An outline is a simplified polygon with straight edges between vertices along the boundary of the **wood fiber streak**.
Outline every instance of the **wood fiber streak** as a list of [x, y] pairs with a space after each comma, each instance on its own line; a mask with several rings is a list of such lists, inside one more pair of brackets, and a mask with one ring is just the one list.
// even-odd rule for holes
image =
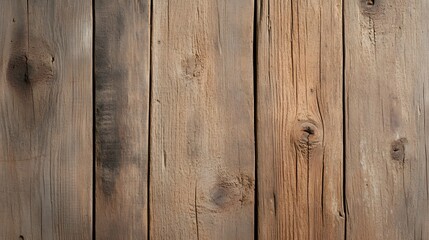
[[92, 10], [91, 1], [77, 0], [70, 1], [64, 0], [5, 0], [0, 2], [0, 175], [0, 239], [90, 239], [92, 235], [92, 51]]
[[96, 239], [146, 239], [148, 228], [147, 218], [148, 210], [147, 198], [148, 186], [148, 144], [149, 132], [148, 128], [149, 106], [150, 20], [150, 6], [148, 0], [116, 0], [112, 1], [95, 0], [95, 34], [94, 69], [96, 92], [96, 205]]
[[429, 239], [429, 201], [428, 171], [429, 123], [429, 71], [427, 66], [429, 58], [429, 28], [427, 22], [429, 10], [429, 1], [377, 0], [369, 2], [363, 0], [345, 1], [345, 36], [346, 56], [345, 67], [347, 119], [346, 128], [346, 157], [347, 239]]
[[158, 0], [153, 2], [152, 70], [153, 74], [152, 82], [150, 160], [150, 239], [254, 239], [254, 200], [255, 158], [253, 84], [253, 24], [254, 2], [250, 0], [230, 1], [210, 0], [183, 1], [179, 0]]
[[342, 0], [308, 0], [304, 1], [292, 0], [258, 0], [257, 5], [257, 130], [258, 228], [259, 239], [344, 239], [343, 178], [343, 135], [342, 86]]

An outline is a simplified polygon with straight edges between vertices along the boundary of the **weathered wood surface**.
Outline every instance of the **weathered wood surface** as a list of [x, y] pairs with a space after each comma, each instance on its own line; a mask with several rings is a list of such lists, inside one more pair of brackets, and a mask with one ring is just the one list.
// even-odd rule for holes
[[252, 55], [254, 2], [250, 0], [236, 1], [224, 1], [202, 0], [195, 1], [167, 0], [153, 1], [152, 72], [151, 130], [150, 149], [150, 239], [254, 239], [254, 182], [255, 176], [254, 135], [253, 70]]
[[39, 0], [5, 0], [0, 2], [0, 184], [0, 239], [90, 239], [92, 235], [92, 63], [92, 13], [90, 1], [78, 0], [69, 1]]
[[346, 59], [345, 63], [346, 97], [346, 158], [347, 224], [347, 239], [429, 239], [428, 177], [429, 117], [429, 76], [428, 72], [429, 48], [429, 32], [427, 20], [429, 5], [428, 1], [404, 1], [400, 0], [388, 1], [383, 0], [367, 1], [345, 1], [345, 33]]
[[0, 239], [349, 239], [429, 239], [429, 131], [429, 52], [428, 1], [382, 0], [235, 0], [112, 0], [2, 0], [0, 8]]
[[306, 1], [258, 0], [257, 19], [257, 120], [258, 220], [259, 239], [344, 239], [343, 178], [342, 85], [342, 2], [338, 0], [321, 1], [317, 0]]
[[95, 12], [94, 67], [96, 94], [96, 198], [96, 239], [146, 239], [148, 232], [147, 216], [148, 212], [147, 198], [148, 184], [148, 150], [149, 134], [148, 127], [149, 105], [150, 22], [150, 6], [147, 0], [140, 1], [118, 0], [112, 1], [96, 0], [94, 8]]

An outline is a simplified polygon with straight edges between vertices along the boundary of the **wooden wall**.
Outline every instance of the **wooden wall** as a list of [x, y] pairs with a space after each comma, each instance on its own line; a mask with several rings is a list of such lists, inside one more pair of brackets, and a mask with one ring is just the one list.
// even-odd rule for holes
[[429, 1], [410, 0], [113, 0], [1, 0], [0, 8], [0, 239], [217, 239], [429, 239], [429, 112], [429, 26], [426, 22], [429, 11]]

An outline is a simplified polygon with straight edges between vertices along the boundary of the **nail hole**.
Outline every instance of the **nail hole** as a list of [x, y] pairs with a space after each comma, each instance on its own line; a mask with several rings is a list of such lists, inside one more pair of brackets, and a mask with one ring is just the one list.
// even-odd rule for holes
[[19, 238], [19, 240], [24, 240], [24, 236], [22, 235], [20, 235]]
[[374, 5], [375, 4], [375, 0], [367, 0], [367, 5]]

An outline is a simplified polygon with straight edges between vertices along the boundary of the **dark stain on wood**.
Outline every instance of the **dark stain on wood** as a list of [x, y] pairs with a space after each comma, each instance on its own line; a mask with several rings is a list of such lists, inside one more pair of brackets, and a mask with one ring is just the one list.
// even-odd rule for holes
[[54, 69], [53, 52], [47, 43], [41, 39], [35, 36], [31, 37], [31, 41], [27, 42], [25, 35], [23, 32], [24, 28], [18, 28], [11, 43], [12, 52], [9, 56], [6, 73], [6, 78], [9, 84], [22, 96], [28, 96], [30, 90], [35, 84], [52, 82], [55, 78]]
[[94, 49], [94, 78], [96, 91], [96, 156], [97, 166], [102, 169], [96, 174], [100, 174], [102, 192], [109, 198], [115, 191], [115, 183], [120, 171], [122, 154], [122, 142], [125, 138], [119, 134], [121, 109], [120, 105], [126, 100], [126, 94], [123, 94], [124, 83], [128, 75], [127, 71], [120, 66], [112, 65], [109, 59], [115, 59], [114, 53], [105, 50], [108, 49], [120, 49], [120, 40], [123, 33], [124, 25], [124, 18], [123, 14], [115, 14], [116, 18], [102, 19], [110, 22], [97, 29], [97, 33], [94, 40], [97, 44]]
[[97, 152], [96, 156], [97, 164], [102, 167], [101, 174], [102, 183], [101, 184], [103, 192], [107, 197], [113, 194], [115, 187], [116, 177], [118, 176], [121, 165], [121, 144], [119, 130], [118, 116], [119, 102], [121, 101], [120, 86], [121, 79], [124, 80], [124, 72], [119, 71], [108, 73], [101, 73], [99, 70], [95, 77], [97, 93], [97, 98], [100, 98], [104, 99], [96, 102], [96, 136]]
[[28, 73], [28, 59], [26, 54], [24, 53], [19, 53], [17, 54], [12, 54], [10, 57], [8, 64], [7, 71], [6, 76], [7, 74], [7, 79], [10, 85], [14, 87], [16, 89], [21, 89], [19, 90], [27, 89], [29, 86]]
[[28, 69], [28, 59], [27, 52], [28, 52], [26, 31], [25, 27], [22, 23], [18, 23], [15, 30], [13, 37], [10, 42], [11, 53], [9, 57], [6, 73], [6, 79], [11, 86], [17, 91], [25, 93], [28, 88], [29, 90]]

